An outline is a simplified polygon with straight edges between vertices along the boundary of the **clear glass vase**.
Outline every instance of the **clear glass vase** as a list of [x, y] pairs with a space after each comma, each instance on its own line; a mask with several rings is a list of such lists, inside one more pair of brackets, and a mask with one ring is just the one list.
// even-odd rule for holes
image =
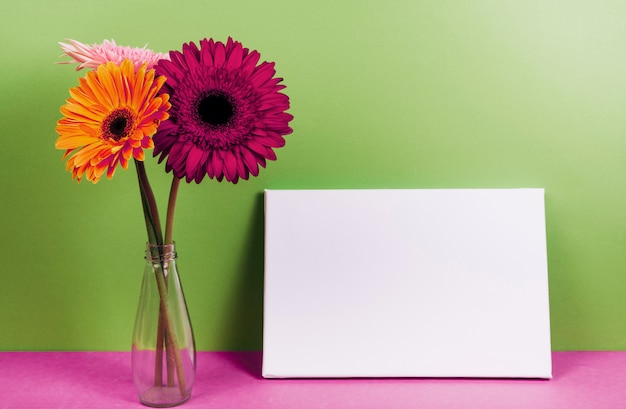
[[182, 404], [190, 398], [196, 370], [196, 356], [193, 332], [177, 268], [177, 256], [174, 244], [164, 245], [156, 245], [148, 244], [145, 258], [146, 262], [133, 336], [132, 351], [132, 369], [134, 381], [141, 403], [153, 407], [170, 407]]

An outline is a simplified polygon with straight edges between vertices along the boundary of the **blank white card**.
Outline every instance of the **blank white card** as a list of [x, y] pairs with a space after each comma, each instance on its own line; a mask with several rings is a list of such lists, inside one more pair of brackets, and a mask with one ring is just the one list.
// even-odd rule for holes
[[424, 190], [265, 190], [265, 279], [263, 357], [263, 377], [270, 378], [313, 377], [482, 377], [551, 378], [551, 360], [547, 260], [543, 189], [428, 189]]

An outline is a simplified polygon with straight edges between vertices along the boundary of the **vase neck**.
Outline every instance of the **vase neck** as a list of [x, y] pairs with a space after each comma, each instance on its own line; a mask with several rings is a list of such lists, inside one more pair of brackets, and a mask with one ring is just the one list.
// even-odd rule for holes
[[145, 257], [148, 262], [153, 263], [159, 263], [159, 262], [175, 260], [177, 258], [177, 254], [175, 248], [175, 243], [170, 244], [156, 245], [158, 244], [147, 243], [146, 248]]

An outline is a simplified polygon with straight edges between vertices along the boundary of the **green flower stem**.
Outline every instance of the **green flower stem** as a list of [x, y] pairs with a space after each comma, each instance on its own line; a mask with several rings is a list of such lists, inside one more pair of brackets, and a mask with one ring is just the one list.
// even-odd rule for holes
[[149, 239], [150, 243], [161, 245], [163, 244], [161, 225], [155, 198], [147, 177], [144, 164], [143, 162], [135, 159], [135, 162], [138, 176], [141, 195], [148, 232]]
[[182, 364], [182, 360], [177, 338], [173, 330], [174, 324], [169, 307], [169, 303], [167, 297], [167, 286], [163, 271], [159, 269], [159, 271], [155, 271], [155, 275], [157, 280], [157, 284], [161, 300], [161, 310], [163, 317], [165, 329], [165, 340], [168, 356], [170, 351], [172, 352], [178, 377], [181, 396], [185, 396], [187, 391], [186, 382], [184, 378], [184, 374]]
[[165, 237], [165, 244], [173, 244], [173, 231], [174, 217], [176, 202], [177, 197], [180, 183], [180, 179], [175, 176], [173, 176], [168, 204], [166, 220]]
[[[148, 180], [144, 165], [142, 161], [135, 160], [136, 170], [137, 172], [143, 211], [148, 235], [148, 243], [155, 244], [163, 243], [157, 230], [160, 230], [160, 223], [158, 219], [158, 210], [156, 206], [156, 202]], [[157, 339], [155, 359], [154, 386], [162, 386], [163, 351], [165, 338], [163, 313], [164, 305], [161, 298], [159, 311], [159, 315], [157, 331]], [[161, 259], [161, 254], [159, 254], [157, 249], [151, 247], [151, 251], [156, 254], [151, 255], [151, 259]], [[158, 223], [155, 223], [155, 217]]]
[[161, 376], [162, 370], [163, 342], [161, 340], [165, 339], [165, 347], [169, 353], [171, 350], [174, 360], [179, 382], [179, 388], [182, 396], [186, 395], [187, 388], [182, 365], [182, 361], [180, 351], [174, 330], [174, 326], [167, 296], [168, 292], [161, 251], [161, 247], [163, 243], [163, 239], [156, 201], [148, 180], [144, 165], [142, 161], [135, 160], [142, 202], [149, 241], [149, 243], [158, 245], [152, 248], [152, 259], [160, 259], [159, 268], [155, 270], [155, 275], [160, 298], [159, 323], [157, 337], [155, 371], [155, 384], [159, 386], [162, 382]]
[[164, 334], [163, 303], [160, 303], [159, 315], [157, 331], [155, 362], [154, 379], [154, 386], [163, 386], [162, 372], [163, 370], [163, 355], [165, 336]]
[[[165, 234], [164, 244], [173, 244], [173, 229], [174, 217], [179, 185], [180, 185], [180, 179], [175, 176], [173, 176], [168, 203], [166, 219]], [[173, 380], [173, 374], [172, 361], [176, 362], [176, 357], [173, 356], [175, 351], [167, 350], [168, 376], [168, 386], [172, 386]]]

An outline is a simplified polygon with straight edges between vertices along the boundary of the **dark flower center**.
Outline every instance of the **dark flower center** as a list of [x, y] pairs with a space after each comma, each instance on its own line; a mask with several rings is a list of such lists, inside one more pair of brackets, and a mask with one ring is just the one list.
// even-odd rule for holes
[[217, 93], [211, 93], [201, 98], [197, 105], [197, 112], [199, 117], [203, 122], [213, 126], [218, 126], [228, 124], [234, 113], [234, 109], [232, 104], [225, 94]]
[[101, 129], [102, 129], [102, 137], [106, 140], [112, 139], [117, 142], [126, 137], [130, 136], [131, 132], [133, 132], [134, 121], [132, 113], [127, 109], [121, 108], [123, 109], [118, 109], [110, 113], [108, 117], [103, 121]]
[[109, 129], [110, 133], [114, 135], [114, 136], [121, 137], [124, 133], [127, 123], [128, 122], [126, 118], [122, 116], [115, 118], [109, 125]]

